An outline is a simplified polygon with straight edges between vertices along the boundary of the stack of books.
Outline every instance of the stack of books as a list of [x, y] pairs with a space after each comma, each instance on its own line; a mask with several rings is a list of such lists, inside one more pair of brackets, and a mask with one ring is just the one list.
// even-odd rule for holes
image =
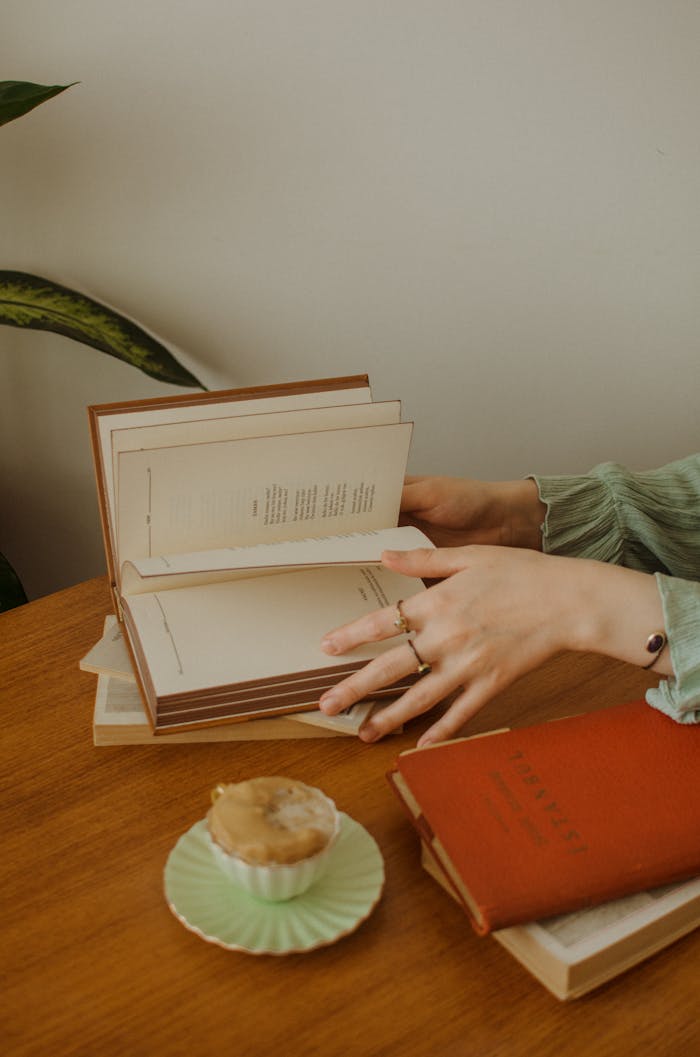
[[97, 682], [93, 715], [93, 742], [96, 746], [153, 744], [160, 745], [220, 741], [266, 740], [354, 736], [371, 713], [381, 705], [372, 701], [361, 702], [337, 716], [327, 716], [318, 710], [307, 711], [278, 718], [266, 718], [230, 724], [204, 727], [160, 737], [154, 734], [148, 721], [122, 631], [115, 616], [109, 614], [105, 619], [103, 636], [79, 662], [79, 669], [97, 675]]
[[639, 701], [592, 713], [520, 729], [447, 742], [402, 753], [388, 778], [421, 838], [422, 866], [461, 904], [477, 934], [491, 934], [560, 999], [580, 996], [700, 925], [700, 726], [681, 725]]
[[[88, 408], [103, 534], [114, 609], [151, 730], [168, 736], [234, 723], [315, 711], [321, 693], [392, 646], [391, 642], [367, 644], [345, 657], [330, 657], [319, 648], [323, 635], [332, 628], [426, 589], [421, 581], [386, 570], [380, 560], [383, 549], [433, 545], [414, 527], [397, 525], [413, 424], [401, 421], [400, 401], [374, 401], [365, 375], [96, 406]], [[103, 679], [98, 696], [112, 706], [125, 689]], [[393, 697], [416, 680], [413, 674], [379, 693]]]

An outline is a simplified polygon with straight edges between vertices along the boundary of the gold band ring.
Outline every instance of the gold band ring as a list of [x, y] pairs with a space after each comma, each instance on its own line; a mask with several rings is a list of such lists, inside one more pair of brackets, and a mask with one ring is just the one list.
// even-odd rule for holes
[[403, 600], [399, 600], [396, 604], [396, 608], [397, 616], [393, 623], [400, 633], [408, 633], [410, 629], [406, 618], [402, 612], [401, 607], [403, 603]]
[[418, 663], [417, 672], [418, 675], [424, 675], [431, 672], [431, 665], [423, 660], [420, 656], [412, 640], [408, 638], [407, 644], [412, 651]]

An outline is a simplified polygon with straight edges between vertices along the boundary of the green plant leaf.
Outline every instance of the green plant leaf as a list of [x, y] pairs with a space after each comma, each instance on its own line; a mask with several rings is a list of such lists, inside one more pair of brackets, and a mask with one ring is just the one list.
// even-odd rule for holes
[[26, 594], [16, 573], [7, 559], [0, 552], [0, 613], [11, 609], [28, 602]]
[[166, 347], [135, 323], [91, 298], [47, 279], [21, 272], [0, 270], [0, 324], [48, 331], [61, 334], [129, 363], [159, 381], [181, 386], [205, 388], [196, 377], [183, 367]]
[[5, 124], [23, 115], [47, 100], [61, 93], [78, 82], [73, 82], [67, 85], [44, 86], [27, 82], [15, 81], [0, 81], [0, 125]]

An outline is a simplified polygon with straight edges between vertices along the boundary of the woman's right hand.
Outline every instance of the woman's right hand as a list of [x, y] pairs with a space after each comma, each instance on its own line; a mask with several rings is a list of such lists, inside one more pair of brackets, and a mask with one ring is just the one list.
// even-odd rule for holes
[[541, 550], [541, 527], [545, 519], [546, 507], [540, 500], [536, 483], [530, 479], [506, 482], [488, 482], [450, 477], [408, 476], [405, 481], [401, 504], [401, 523], [417, 525], [438, 547], [452, 547], [473, 544], [492, 544]]
[[[373, 741], [444, 700], [451, 700], [447, 711], [420, 737], [419, 746], [454, 736], [483, 705], [523, 675], [563, 649], [598, 653], [632, 664], [648, 666], [646, 644], [651, 631], [665, 632], [662, 602], [654, 575], [603, 562], [539, 554], [524, 548], [468, 546], [461, 548], [384, 551], [382, 565], [406, 576], [439, 581], [425, 591], [411, 596], [401, 607], [390, 605], [328, 632], [320, 645], [325, 652], [336, 657], [348, 654], [362, 644], [390, 639], [395, 643], [322, 695], [318, 707], [328, 715], [335, 715], [412, 673], [422, 676], [399, 697], [373, 714], [360, 731], [361, 740]], [[673, 674], [671, 650], [658, 655], [657, 673]], [[403, 617], [413, 634], [409, 640], [397, 629], [397, 615]]]

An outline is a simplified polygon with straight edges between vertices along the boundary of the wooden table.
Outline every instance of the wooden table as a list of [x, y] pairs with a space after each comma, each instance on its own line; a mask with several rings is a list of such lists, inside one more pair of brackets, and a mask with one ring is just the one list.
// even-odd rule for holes
[[[0, 616], [0, 694], [2, 701], [2, 952], [6, 971], [1, 994], [3, 1051], [12, 1055], [131, 1057], [138, 1055], [326, 1057], [547, 1057], [553, 1055], [664, 1057], [700, 1053], [698, 986], [700, 934], [695, 933], [594, 993], [570, 1004], [559, 1003], [491, 938], [478, 938], [452, 900], [420, 869], [417, 839], [383, 777], [398, 751], [412, 745], [428, 720], [415, 720], [404, 733], [368, 747], [353, 739], [94, 748], [90, 737], [95, 678], [78, 670], [78, 660], [99, 637], [109, 603], [106, 583], [98, 578]], [[163, 867], [175, 840], [205, 813], [211, 785], [261, 773], [284, 773], [322, 787], [377, 839], [386, 860], [386, 888], [375, 913], [356, 932], [334, 945], [304, 955], [252, 956], [209, 945], [181, 926], [163, 897]], [[469, 734], [501, 725], [514, 726], [640, 696], [652, 679], [634, 668], [584, 655], [565, 655], [520, 682], [469, 723]]]

